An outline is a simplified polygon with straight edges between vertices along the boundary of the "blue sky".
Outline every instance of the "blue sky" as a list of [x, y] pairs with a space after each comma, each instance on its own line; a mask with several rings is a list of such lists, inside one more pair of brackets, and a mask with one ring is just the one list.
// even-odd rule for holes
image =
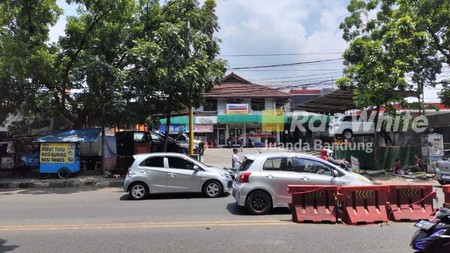
[[[338, 28], [340, 24], [348, 14], [346, 7], [350, 0], [225, 0], [216, 0], [217, 5], [216, 12], [219, 21], [220, 29], [216, 36], [222, 40], [220, 57], [227, 59], [230, 70], [226, 73], [233, 72], [255, 83], [262, 84], [275, 88], [301, 87], [306, 86], [313, 89], [336, 87], [335, 80], [342, 76], [342, 66], [341, 54], [348, 45], [342, 38], [342, 31]], [[232, 68], [274, 65], [315, 61], [322, 61], [331, 60], [326, 62], [279, 67], [243, 70]], [[51, 36], [53, 40], [63, 33], [65, 24], [65, 16], [58, 23], [51, 31]], [[58, 0], [58, 4], [64, 9], [66, 15], [74, 15], [76, 11], [74, 6], [69, 6], [64, 1]], [[436, 101], [437, 89], [429, 89], [425, 95], [426, 101]]]

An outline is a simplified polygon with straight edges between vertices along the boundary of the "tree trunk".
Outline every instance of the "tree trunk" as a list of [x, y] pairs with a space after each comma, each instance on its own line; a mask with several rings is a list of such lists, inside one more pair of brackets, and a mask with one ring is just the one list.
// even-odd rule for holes
[[166, 123], [165, 130], [164, 141], [162, 149], [162, 152], [166, 152], [167, 149], [168, 139], [170, 128], [170, 124], [172, 109], [172, 95], [169, 95], [166, 106]]

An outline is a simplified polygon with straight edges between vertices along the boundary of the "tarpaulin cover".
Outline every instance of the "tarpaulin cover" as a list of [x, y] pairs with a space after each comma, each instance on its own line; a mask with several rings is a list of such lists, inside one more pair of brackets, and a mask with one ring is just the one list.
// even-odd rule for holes
[[76, 143], [77, 142], [95, 142], [99, 136], [101, 129], [99, 128], [87, 128], [85, 129], [78, 129], [58, 131], [41, 137], [36, 140], [36, 142], [50, 142], [48, 143], [72, 142]]

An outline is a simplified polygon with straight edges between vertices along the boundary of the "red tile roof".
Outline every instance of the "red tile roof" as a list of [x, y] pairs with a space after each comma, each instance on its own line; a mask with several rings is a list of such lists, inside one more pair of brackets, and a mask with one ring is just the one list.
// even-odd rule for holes
[[287, 99], [291, 97], [291, 95], [287, 93], [283, 92], [260, 85], [254, 84], [248, 81], [233, 73], [225, 77], [221, 85], [215, 85], [211, 92], [203, 94], [205, 98], [272, 98]]
[[305, 89], [301, 89], [299, 90], [291, 90], [290, 93], [292, 95], [316, 95], [320, 94], [320, 90], [311, 90]]

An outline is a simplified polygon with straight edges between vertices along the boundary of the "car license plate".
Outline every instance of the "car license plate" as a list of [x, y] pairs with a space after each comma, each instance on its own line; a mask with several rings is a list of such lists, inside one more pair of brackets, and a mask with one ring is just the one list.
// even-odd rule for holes
[[444, 179], [450, 180], [450, 175], [441, 175], [441, 178]]
[[423, 230], [427, 231], [432, 228], [435, 224], [434, 222], [431, 222], [427, 220], [421, 220], [415, 224], [415, 228], [416, 227]]

